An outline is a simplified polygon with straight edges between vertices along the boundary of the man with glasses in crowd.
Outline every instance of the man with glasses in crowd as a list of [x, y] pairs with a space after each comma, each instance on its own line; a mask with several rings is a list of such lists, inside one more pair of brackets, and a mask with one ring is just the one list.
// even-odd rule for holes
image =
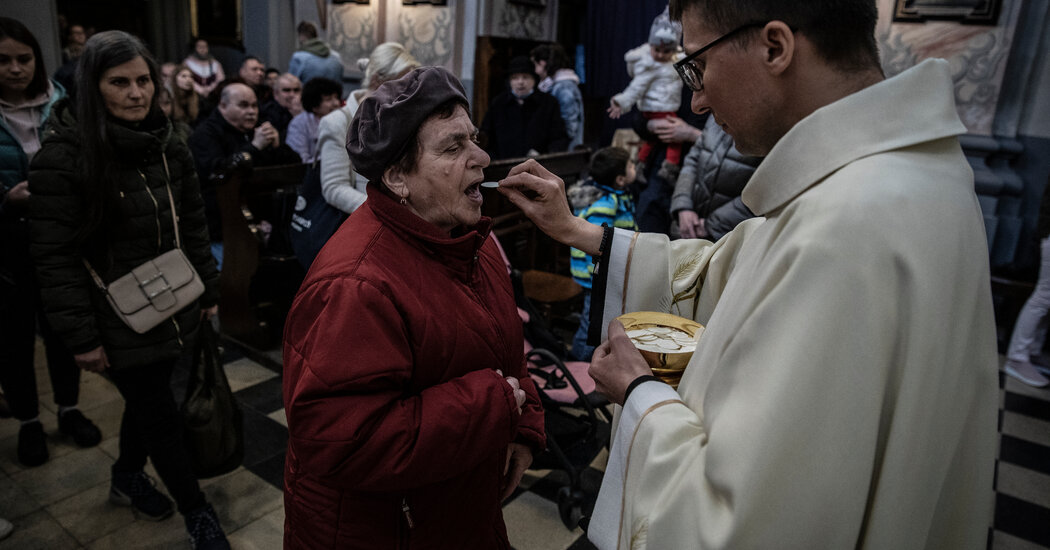
[[[956, 137], [966, 131], [956, 113], [950, 68], [944, 60], [927, 60], [888, 80], [882, 73], [874, 36], [877, 14], [875, 0], [671, 0], [671, 16], [683, 22], [685, 57], [676, 68], [693, 91], [692, 109], [709, 112], [744, 154], [766, 157], [742, 193], [744, 201], [759, 217], [744, 222], [717, 243], [597, 228], [567, 215], [561, 182], [532, 160], [514, 169], [499, 189], [549, 235], [599, 258], [594, 299], [609, 337], [595, 352], [590, 371], [602, 393], [623, 406], [588, 534], [599, 548], [985, 548], [991, 518], [996, 437], [997, 363], [985, 233], [969, 167]], [[647, 309], [690, 317], [707, 326], [676, 390], [657, 380], [614, 316]]]
[[293, 118], [302, 112], [301, 96], [302, 92], [302, 83], [296, 76], [285, 72], [274, 81], [272, 98], [260, 106], [259, 119], [264, 122], [270, 122], [273, 127], [278, 130], [281, 142], [286, 143], [288, 126]]

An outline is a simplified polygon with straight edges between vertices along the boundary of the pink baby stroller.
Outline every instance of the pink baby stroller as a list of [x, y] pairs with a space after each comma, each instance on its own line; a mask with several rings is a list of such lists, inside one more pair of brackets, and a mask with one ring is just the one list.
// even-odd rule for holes
[[[595, 390], [595, 383], [587, 373], [589, 362], [565, 361], [566, 349], [563, 342], [551, 329], [543, 317], [525, 295], [520, 272], [512, 267], [504, 252], [503, 257], [511, 277], [525, 334], [524, 349], [528, 370], [536, 386], [545, 411], [545, 426], [548, 448], [535, 457], [532, 468], [565, 471], [569, 481], [557, 489], [556, 497], [560, 518], [569, 530], [576, 528], [581, 518], [590, 514], [596, 495], [596, 488], [589, 491], [584, 489], [583, 475], [598, 454], [609, 445], [612, 416], [608, 409], [609, 402]], [[502, 248], [493, 236], [502, 254]]]

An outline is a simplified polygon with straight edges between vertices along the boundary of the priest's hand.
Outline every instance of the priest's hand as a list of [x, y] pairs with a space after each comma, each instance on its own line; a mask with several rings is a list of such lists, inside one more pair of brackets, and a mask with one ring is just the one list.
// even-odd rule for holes
[[525, 213], [528, 218], [547, 235], [564, 244], [581, 250], [593, 256], [598, 254], [602, 238], [602, 228], [573, 215], [567, 200], [563, 181], [545, 168], [534, 159], [529, 159], [511, 169], [507, 177], [499, 182], [499, 192]]
[[622, 324], [615, 320], [610, 323], [608, 331], [608, 339], [595, 349], [589, 368], [587, 373], [596, 381], [596, 389], [611, 402], [622, 405], [624, 401], [624, 395], [629, 384], [640, 376], [653, 374], [648, 364], [626, 334]]
[[523, 444], [513, 442], [509, 444], [507, 451], [507, 458], [504, 470], [504, 478], [500, 501], [501, 502], [510, 496], [519, 485], [524, 472], [531, 464], [533, 457], [531, 449]]

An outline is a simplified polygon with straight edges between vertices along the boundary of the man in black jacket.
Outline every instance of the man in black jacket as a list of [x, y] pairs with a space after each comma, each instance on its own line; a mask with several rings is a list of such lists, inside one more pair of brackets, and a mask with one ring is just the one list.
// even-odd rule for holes
[[508, 66], [509, 88], [493, 99], [481, 127], [481, 131], [487, 138], [486, 151], [495, 159], [518, 158], [553, 152], [566, 151], [569, 141], [560, 112], [560, 106], [555, 97], [535, 89], [536, 81], [532, 63], [523, 55], [511, 60]]
[[246, 85], [234, 82], [222, 89], [218, 108], [199, 124], [189, 139], [188, 144], [193, 154], [205, 202], [208, 227], [212, 243], [212, 248], [221, 269], [222, 261], [222, 239], [221, 222], [215, 188], [233, 173], [250, 170], [254, 166], [264, 166], [296, 163], [300, 162], [299, 155], [280, 141], [279, 133], [268, 121], [256, 126], [258, 119], [258, 105], [255, 93]]

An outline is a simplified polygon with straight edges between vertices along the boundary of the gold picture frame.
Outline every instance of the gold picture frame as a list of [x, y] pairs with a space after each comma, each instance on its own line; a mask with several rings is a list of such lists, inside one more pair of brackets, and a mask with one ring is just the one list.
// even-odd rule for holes
[[896, 0], [893, 19], [896, 22], [923, 22], [927, 20], [952, 20], [967, 24], [996, 25], [1001, 5], [1001, 0]]

